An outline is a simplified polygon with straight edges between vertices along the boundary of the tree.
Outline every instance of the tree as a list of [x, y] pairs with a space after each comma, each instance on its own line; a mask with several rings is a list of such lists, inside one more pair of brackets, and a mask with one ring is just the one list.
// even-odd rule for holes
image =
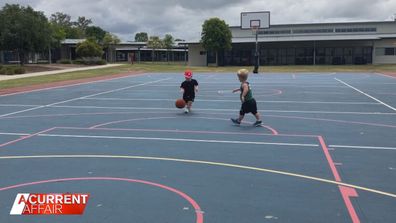
[[76, 51], [77, 55], [78, 55], [81, 57], [100, 57], [103, 55], [103, 51], [99, 44], [96, 43], [96, 42], [88, 40], [85, 41], [78, 44], [77, 43]]
[[158, 49], [163, 47], [163, 43], [161, 39], [157, 36], [150, 36], [150, 37], [147, 44], [148, 47], [152, 48], [152, 62], [154, 62], [155, 53], [155, 49]]
[[0, 45], [2, 50], [16, 50], [19, 55], [20, 64], [22, 65], [25, 63], [26, 57], [29, 52], [42, 52], [50, 47], [51, 39], [51, 29], [48, 20], [42, 12], [34, 11], [30, 6], [24, 7], [17, 4], [6, 4], [0, 12]]
[[232, 35], [228, 25], [225, 22], [225, 21], [218, 18], [212, 18], [210, 19], [205, 21], [202, 27], [201, 42], [204, 48], [208, 51], [214, 51], [216, 54], [216, 60], [217, 62], [218, 53], [219, 51], [231, 49], [232, 45]]
[[106, 60], [109, 61], [114, 62], [114, 52], [113, 47], [121, 42], [119, 38], [117, 36], [110, 33], [106, 33], [103, 39], [103, 46], [106, 50], [107, 52], [106, 56]]
[[139, 32], [141, 33], [136, 33], [135, 36], [135, 41], [138, 42], [147, 42], [148, 40], [148, 36], [146, 32]]
[[50, 22], [58, 25], [63, 28], [67, 27], [71, 27], [73, 23], [72, 24], [70, 15], [65, 14], [60, 12], [56, 12], [56, 13], [51, 15], [50, 20]]
[[62, 29], [65, 34], [65, 38], [74, 39], [80, 39], [85, 37], [83, 30], [79, 28], [74, 25], [76, 22], [72, 22], [71, 19], [70, 15], [59, 12], [55, 12], [57, 13], [51, 15], [50, 20], [51, 24], [52, 24]]
[[164, 46], [167, 50], [167, 61], [169, 61], [169, 50], [173, 47], [174, 43], [174, 37], [173, 39], [172, 35], [168, 34], [166, 34], [163, 40], [163, 44]]
[[72, 23], [74, 24], [73, 25], [79, 29], [85, 34], [85, 31], [87, 27], [91, 24], [92, 24], [92, 20], [90, 19], [86, 19], [83, 15], [82, 17], [78, 17], [77, 21]]
[[88, 26], [85, 31], [85, 35], [87, 38], [91, 38], [95, 39], [98, 43], [102, 43], [103, 41], [104, 36], [106, 35], [106, 31], [97, 26]]

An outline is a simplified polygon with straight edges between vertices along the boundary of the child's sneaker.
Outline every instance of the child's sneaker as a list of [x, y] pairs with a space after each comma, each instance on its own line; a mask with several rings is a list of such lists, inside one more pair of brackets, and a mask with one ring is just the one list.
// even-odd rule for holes
[[238, 124], [238, 125], [242, 123], [237, 119], [235, 119], [231, 118], [231, 120], [234, 124]]
[[257, 120], [259, 121], [256, 121], [253, 125], [257, 127], [261, 126], [262, 125], [262, 121], [261, 120]]
[[189, 113], [189, 109], [188, 108], [184, 108], [184, 112], [185, 114]]

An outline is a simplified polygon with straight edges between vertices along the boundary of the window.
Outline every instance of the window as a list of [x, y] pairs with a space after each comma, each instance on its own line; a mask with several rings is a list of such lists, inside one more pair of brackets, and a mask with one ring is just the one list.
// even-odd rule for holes
[[383, 55], [393, 55], [391, 56], [395, 55], [395, 48], [385, 48], [385, 54]]

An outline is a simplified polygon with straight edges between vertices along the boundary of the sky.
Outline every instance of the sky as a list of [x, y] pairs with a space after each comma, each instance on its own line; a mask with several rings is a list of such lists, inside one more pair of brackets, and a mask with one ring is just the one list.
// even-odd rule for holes
[[396, 0], [268, 0], [151, 0], [35, 0], [0, 0], [0, 8], [7, 4], [13, 4], [28, 5], [37, 11], [42, 11], [47, 17], [56, 12], [60, 12], [70, 15], [74, 22], [80, 15], [92, 20], [94, 25], [114, 34], [124, 41], [132, 41], [137, 32], [147, 32], [149, 36], [159, 36], [163, 38], [166, 34], [170, 34], [175, 38], [183, 39], [188, 41], [200, 39], [200, 35], [204, 21], [213, 17], [217, 17], [223, 20], [230, 26], [240, 26], [240, 12], [270, 11], [271, 24], [285, 24], [308, 23], [363, 21], [378, 21], [393, 20], [396, 13]]

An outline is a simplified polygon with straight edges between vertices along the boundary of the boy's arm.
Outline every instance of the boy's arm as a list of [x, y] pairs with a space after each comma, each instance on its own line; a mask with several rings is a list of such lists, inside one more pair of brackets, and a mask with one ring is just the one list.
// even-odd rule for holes
[[235, 90], [234, 88], [232, 92], [234, 93], [240, 91], [240, 88], [236, 88]]
[[194, 86], [195, 92], [198, 92], [198, 85], [196, 85]]
[[183, 88], [184, 83], [184, 81], [180, 86], [180, 92], [183, 93], [184, 93], [184, 86]]

